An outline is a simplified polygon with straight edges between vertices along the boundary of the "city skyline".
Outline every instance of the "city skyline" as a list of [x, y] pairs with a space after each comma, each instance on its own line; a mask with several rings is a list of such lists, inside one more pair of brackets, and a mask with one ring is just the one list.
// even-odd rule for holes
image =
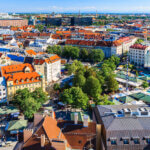
[[75, 0], [71, 0], [73, 1], [67, 0], [62, 1], [58, 0], [35, 0], [29, 1], [31, 0], [21, 0], [23, 1], [15, 0], [7, 0], [7, 4], [5, 0], [1, 0], [0, 11], [1, 12], [46, 12], [56, 12], [67, 13], [71, 12], [71, 13], [80, 11], [83, 12], [96, 12], [96, 11], [100, 13], [143, 13], [149, 13], [150, 11], [149, 6], [150, 8], [150, 1], [148, 0], [141, 1], [139, 0], [130, 0], [122, 1], [122, 2], [118, 0], [110, 0], [100, 1], [96, 0], [93, 4], [93, 1], [89, 0], [81, 0], [83, 1]]

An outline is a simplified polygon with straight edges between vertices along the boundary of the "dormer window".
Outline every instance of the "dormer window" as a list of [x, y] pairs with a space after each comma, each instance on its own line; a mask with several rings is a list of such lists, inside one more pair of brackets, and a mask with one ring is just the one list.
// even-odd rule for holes
[[39, 77], [37, 77], [37, 80], [39, 80]]
[[16, 80], [16, 83], [18, 83], [18, 80]]
[[110, 139], [111, 145], [116, 145], [117, 143], [117, 139], [115, 137], [111, 137]]
[[30, 79], [33, 81], [34, 81], [34, 78]]
[[139, 137], [135, 137], [133, 138], [134, 144], [140, 144], [140, 142]]
[[29, 73], [30, 72], [30, 68], [28, 67], [27, 66], [24, 70], [24, 72]]
[[29, 82], [29, 81], [28, 77], [26, 81]]
[[146, 136], [148, 137], [145, 137], [146, 143], [149, 144], [150, 144], [150, 136]]
[[123, 140], [123, 144], [126, 144], [124, 145], [129, 144], [129, 137], [123, 137], [122, 140]]
[[23, 83], [24, 81], [22, 78], [21, 82]]

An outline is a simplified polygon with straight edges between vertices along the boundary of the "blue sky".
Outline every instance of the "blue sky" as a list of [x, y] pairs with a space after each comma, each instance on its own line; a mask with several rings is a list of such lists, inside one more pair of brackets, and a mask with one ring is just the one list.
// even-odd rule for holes
[[79, 10], [82, 12], [96, 12], [96, 10], [99, 12], [119, 12], [117, 13], [124, 12], [134, 13], [137, 12], [144, 12], [149, 13], [150, 11], [150, 0], [0, 0], [0, 12], [53, 12], [51, 11], [60, 12], [78, 12]]

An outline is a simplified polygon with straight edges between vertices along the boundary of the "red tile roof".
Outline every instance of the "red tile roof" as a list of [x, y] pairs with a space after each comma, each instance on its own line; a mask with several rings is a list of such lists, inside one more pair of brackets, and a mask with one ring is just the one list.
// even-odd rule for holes
[[135, 44], [130, 47], [131, 48], [136, 49], [145, 50], [148, 46], [140, 44]]
[[[13, 81], [13, 83], [14, 85], [25, 84], [29, 83], [38, 82], [40, 81], [40, 75], [36, 72], [34, 72], [34, 70], [31, 64], [26, 64], [28, 63], [24, 64], [13, 65], [1, 67], [1, 71], [3, 78], [4, 76], [6, 80], [9, 81]], [[31, 70], [29, 72], [25, 72], [25, 69], [28, 68]]]
[[34, 64], [37, 65], [41, 65], [46, 62], [47, 63], [53, 63], [61, 59], [60, 58], [58, 55], [54, 55], [48, 58], [44, 59], [35, 58], [34, 60]]

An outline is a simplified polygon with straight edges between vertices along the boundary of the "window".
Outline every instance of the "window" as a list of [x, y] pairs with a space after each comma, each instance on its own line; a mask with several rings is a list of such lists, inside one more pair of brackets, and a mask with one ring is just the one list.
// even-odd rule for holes
[[123, 144], [129, 144], [129, 139], [123, 139]]
[[116, 145], [117, 144], [116, 140], [111, 140], [111, 145]]
[[147, 145], [148, 144], [150, 144], [150, 138], [146, 138]]
[[138, 138], [134, 138], [134, 140], [133, 138], [134, 144], [140, 144], [140, 143]]

